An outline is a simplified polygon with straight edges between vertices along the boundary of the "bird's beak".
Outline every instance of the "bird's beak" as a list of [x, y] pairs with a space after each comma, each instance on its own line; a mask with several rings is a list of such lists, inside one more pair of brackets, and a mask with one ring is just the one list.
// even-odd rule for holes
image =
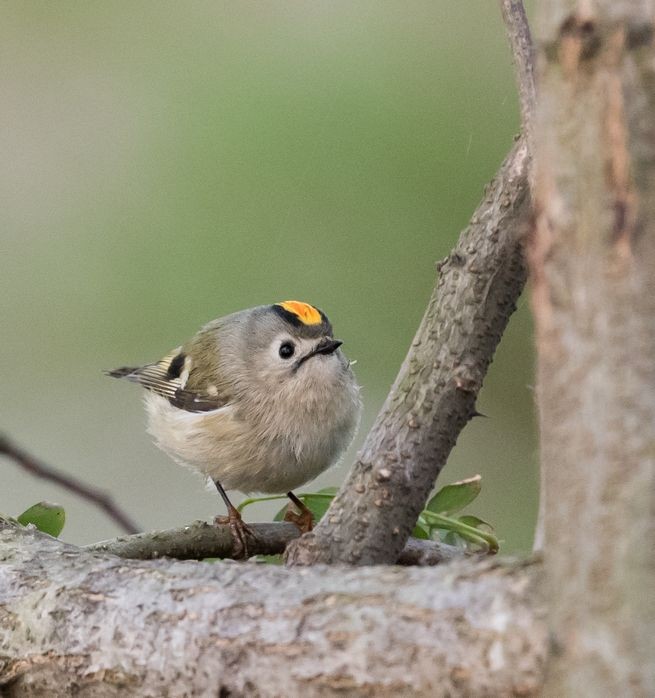
[[308, 359], [319, 354], [328, 355], [334, 353], [343, 343], [342, 341], [328, 338], [325, 338], [319, 342], [313, 350], [299, 359], [295, 365], [294, 370], [295, 371]]
[[312, 353], [315, 354], [331, 354], [343, 344], [342, 340], [328, 339], [323, 339], [317, 346]]

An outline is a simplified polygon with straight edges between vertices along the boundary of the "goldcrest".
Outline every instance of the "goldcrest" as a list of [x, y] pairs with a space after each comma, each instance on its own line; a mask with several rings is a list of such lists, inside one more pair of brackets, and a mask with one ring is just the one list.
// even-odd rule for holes
[[331, 323], [321, 310], [300, 301], [286, 301], [239, 311], [208, 323], [191, 339], [156, 363], [134, 368], [120, 368], [108, 373], [113, 377], [124, 378], [144, 386], [149, 430], [159, 447], [179, 463], [191, 467], [212, 479], [223, 497], [233, 521], [235, 512], [224, 490], [236, 489], [246, 493], [286, 493], [315, 478], [337, 460], [353, 439], [361, 410], [360, 391], [349, 362], [340, 349], [342, 342], [334, 338]]

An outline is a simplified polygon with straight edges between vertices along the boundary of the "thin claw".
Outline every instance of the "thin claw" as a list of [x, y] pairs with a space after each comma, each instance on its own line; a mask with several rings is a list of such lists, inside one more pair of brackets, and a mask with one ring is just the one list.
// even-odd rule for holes
[[291, 501], [291, 503], [299, 510], [299, 514], [291, 509], [291, 505], [288, 506], [284, 517], [284, 521], [292, 522], [298, 527], [303, 534], [313, 530], [313, 514], [300, 499], [293, 494], [293, 492], [288, 492], [287, 495]]
[[247, 536], [254, 537], [252, 531], [242, 519], [240, 513], [233, 507], [228, 508], [228, 516], [216, 516], [213, 522], [217, 525], [229, 525], [234, 544], [233, 555], [233, 559], [245, 559], [249, 557], [249, 553], [247, 541]]
[[313, 519], [311, 511], [307, 510], [300, 513], [294, 512], [289, 504], [284, 516], [284, 521], [294, 523], [300, 530], [303, 534], [313, 530]]

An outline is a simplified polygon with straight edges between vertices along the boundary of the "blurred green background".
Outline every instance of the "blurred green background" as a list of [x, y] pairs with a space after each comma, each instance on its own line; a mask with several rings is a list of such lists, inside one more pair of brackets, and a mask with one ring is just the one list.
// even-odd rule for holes
[[[488, 0], [387, 2], [94, 2], [4, 2], [0, 8], [2, 186], [1, 429], [35, 455], [110, 492], [145, 528], [170, 527], [223, 512], [220, 500], [198, 477], [174, 464], [149, 441], [138, 389], [102, 376], [102, 369], [157, 359], [210, 319], [241, 308], [296, 297], [327, 311], [364, 387], [365, 414], [358, 438], [345, 460], [305, 490], [340, 482], [384, 399], [419, 322], [435, 278], [434, 262], [448, 254], [519, 129], [511, 60], [497, 3]], [[439, 484], [481, 472], [484, 490], [472, 510], [495, 524], [507, 552], [529, 550], [537, 503], [536, 444], [531, 389], [533, 356], [529, 310], [523, 297], [486, 380], [478, 408], [490, 418], [474, 420], [464, 431]], [[79, 543], [111, 537], [120, 532], [102, 513], [62, 490], [30, 477], [3, 459], [0, 511], [14, 515], [41, 498], [65, 504], [69, 519], [62, 538]], [[250, 519], [269, 519], [276, 506], [250, 508]]]

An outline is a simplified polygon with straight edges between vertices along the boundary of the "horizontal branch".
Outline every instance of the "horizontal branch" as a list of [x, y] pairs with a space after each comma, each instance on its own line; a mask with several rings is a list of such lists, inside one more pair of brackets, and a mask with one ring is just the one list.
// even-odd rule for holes
[[98, 551], [90, 553], [37, 532], [0, 523], [0, 693], [10, 695], [131, 695], [219, 695], [223, 696], [342, 695], [408, 696], [537, 695], [541, 686], [547, 639], [539, 593], [540, 565], [493, 558], [457, 561], [440, 567], [317, 567], [296, 569], [251, 563], [121, 559]]
[[[146, 560], [166, 557], [184, 560], [192, 559], [199, 560], [206, 558], [233, 558], [235, 554], [233, 537], [228, 525], [214, 525], [200, 520], [184, 527], [121, 537], [88, 545], [85, 550], [110, 553], [120, 557]], [[248, 539], [248, 551], [251, 556], [281, 554], [290, 541], [301, 536], [298, 528], [294, 523], [281, 522], [277, 523], [248, 524], [253, 535]], [[410, 539], [398, 560], [398, 564], [409, 565], [434, 565], [466, 556], [462, 549], [435, 541]]]

